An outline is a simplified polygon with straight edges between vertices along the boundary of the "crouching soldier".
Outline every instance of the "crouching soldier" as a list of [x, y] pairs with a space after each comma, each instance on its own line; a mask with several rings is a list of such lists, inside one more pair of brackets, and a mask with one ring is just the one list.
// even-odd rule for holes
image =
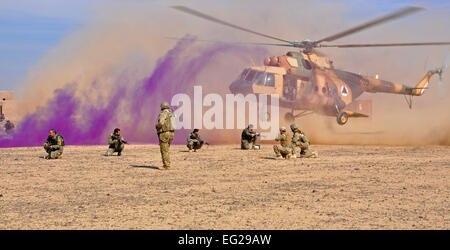
[[121, 132], [119, 128], [115, 128], [113, 133], [108, 137], [108, 141], [109, 147], [106, 153], [105, 152], [105, 156], [112, 156], [115, 152], [119, 153], [116, 155], [121, 156], [121, 152], [123, 151], [125, 143], [126, 144], [127, 143], [121, 134]]
[[190, 153], [193, 148], [194, 152], [201, 148], [204, 143], [204, 142], [200, 137], [199, 133], [199, 129], [194, 129], [193, 132], [188, 135], [187, 140], [187, 146], [189, 150]]
[[49, 135], [44, 145], [44, 148], [48, 154], [45, 158], [46, 159], [58, 159], [62, 157], [63, 152], [63, 148], [65, 145], [63, 137], [57, 133], [55, 129], [51, 129], [49, 132]]
[[284, 158], [289, 159], [291, 156], [292, 152], [292, 148], [287, 137], [287, 131], [285, 127], [281, 127], [280, 129], [280, 133], [275, 139], [275, 140], [280, 142], [280, 145], [274, 145], [274, 151], [278, 159], [282, 159]]
[[[246, 150], [251, 149], [255, 149], [255, 146], [257, 138], [259, 135], [260, 134], [253, 130], [255, 129], [251, 123], [248, 127], [243, 130], [241, 137], [241, 149]], [[252, 144], [251, 148], [250, 145], [250, 144]]]
[[[299, 157], [302, 158], [317, 158], [318, 156], [317, 152], [313, 152], [309, 150], [310, 141], [304, 133], [304, 132], [300, 130], [296, 124], [291, 124], [290, 127], [293, 133], [292, 140], [291, 139], [293, 150], [292, 157], [295, 158]], [[300, 154], [298, 154], [299, 152], [300, 150]]]

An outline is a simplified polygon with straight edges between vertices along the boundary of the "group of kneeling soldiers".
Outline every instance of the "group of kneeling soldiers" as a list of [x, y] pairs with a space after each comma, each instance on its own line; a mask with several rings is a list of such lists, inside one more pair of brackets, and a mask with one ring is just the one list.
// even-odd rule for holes
[[[63, 137], [57, 133], [55, 129], [51, 129], [45, 143], [44, 144], [44, 148], [48, 155], [44, 159], [58, 159], [62, 158], [63, 150], [65, 143]], [[120, 156], [124, 148], [124, 144], [127, 144], [127, 141], [122, 136], [119, 128], [115, 128], [113, 133], [109, 135], [108, 140], [109, 147], [106, 152], [104, 156], [112, 156], [115, 152], [119, 153], [116, 155]]]
[[[303, 131], [300, 130], [296, 124], [291, 124], [290, 127], [293, 133], [293, 135], [290, 142], [287, 134], [287, 130], [284, 126], [280, 128], [280, 134], [274, 139], [280, 142], [280, 145], [274, 145], [273, 148], [277, 158], [281, 159], [298, 158], [314, 158], [318, 157], [317, 152], [313, 152], [308, 149], [310, 144], [309, 140]], [[259, 149], [259, 145], [256, 145], [256, 141], [259, 134], [254, 129], [253, 125], [251, 123], [247, 128], [243, 130], [241, 138], [241, 149], [245, 150], [252, 149]], [[250, 143], [252, 145], [250, 148]]]
[[[313, 152], [309, 150], [310, 143], [304, 132], [300, 130], [296, 124], [291, 124], [290, 129], [294, 132], [290, 142], [287, 134], [287, 130], [284, 126], [280, 128], [280, 134], [274, 139], [280, 142], [280, 145], [274, 145], [273, 148], [278, 159], [301, 158], [314, 158], [318, 157], [317, 152]], [[175, 122], [175, 118], [167, 102], [161, 103], [161, 113], [159, 114], [156, 126], [164, 170], [170, 169], [169, 148], [174, 138], [174, 132], [176, 127]], [[54, 129], [50, 129], [48, 137], [43, 147], [49, 155], [44, 158], [49, 159], [56, 159], [61, 158], [63, 152], [64, 140], [62, 136], [58, 134]], [[112, 156], [116, 151], [120, 157], [125, 145], [127, 142], [122, 136], [119, 128], [116, 128], [112, 134], [108, 137], [108, 141], [109, 147], [104, 156]], [[259, 149], [259, 145], [256, 145], [257, 139], [260, 134], [254, 130], [252, 123], [243, 130], [241, 137], [241, 150]], [[199, 134], [199, 129], [195, 129], [187, 136], [187, 145], [189, 152], [198, 150], [206, 143], [201, 138]]]

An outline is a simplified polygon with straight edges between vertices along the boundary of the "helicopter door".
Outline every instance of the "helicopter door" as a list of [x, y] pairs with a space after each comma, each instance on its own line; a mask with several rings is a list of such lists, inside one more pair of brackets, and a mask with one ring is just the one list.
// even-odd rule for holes
[[297, 93], [297, 79], [294, 77], [289, 77], [287, 74], [284, 78], [283, 91], [283, 99], [294, 102], [296, 101]]

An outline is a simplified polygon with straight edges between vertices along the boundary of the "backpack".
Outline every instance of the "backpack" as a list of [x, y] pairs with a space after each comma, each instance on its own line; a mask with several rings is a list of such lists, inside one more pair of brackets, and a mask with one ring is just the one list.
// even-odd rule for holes
[[171, 112], [169, 111], [164, 122], [162, 124], [162, 128], [161, 128], [163, 132], [172, 131], [176, 130], [177, 126], [176, 125], [176, 119], [175, 115]]
[[61, 146], [65, 146], [65, 142], [63, 137], [61, 135], [57, 135], [61, 138]]
[[169, 131], [173, 131], [177, 129], [176, 120], [176, 119], [175, 115], [171, 112], [169, 112], [169, 113], [166, 120], [167, 126]]

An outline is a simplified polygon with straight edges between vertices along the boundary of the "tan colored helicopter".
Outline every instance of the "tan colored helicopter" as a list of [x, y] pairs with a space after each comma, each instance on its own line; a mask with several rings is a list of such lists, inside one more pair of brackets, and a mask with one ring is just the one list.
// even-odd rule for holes
[[[409, 87], [405, 85], [341, 70], [335, 69], [331, 60], [318, 54], [315, 49], [325, 47], [348, 48], [394, 46], [450, 45], [450, 42], [402, 43], [376, 44], [354, 44], [332, 45], [321, 43], [332, 41], [373, 26], [414, 13], [424, 9], [417, 7], [406, 7], [390, 14], [336, 34], [316, 41], [306, 40], [295, 42], [282, 39], [247, 29], [215, 18], [184, 6], [172, 6], [174, 9], [217, 23], [267, 38], [283, 42], [278, 44], [264, 43], [249, 43], [237, 42], [233, 44], [279, 46], [299, 48], [299, 52], [289, 52], [285, 55], [265, 58], [263, 66], [255, 66], [244, 69], [239, 78], [229, 86], [231, 93], [279, 94], [280, 98], [280, 106], [290, 108], [291, 112], [285, 114], [285, 119], [290, 122], [301, 116], [314, 113], [337, 117], [338, 124], [343, 125], [347, 123], [349, 117], [368, 117], [371, 111], [371, 101], [361, 101], [355, 100], [365, 92], [375, 93], [379, 92], [405, 95], [409, 106], [411, 109], [412, 96], [421, 96], [428, 85], [431, 77], [436, 73], [441, 77], [445, 65], [438, 69], [428, 71], [415, 87]], [[195, 40], [207, 42], [224, 42], [222, 41], [200, 40]], [[295, 110], [301, 110], [300, 114], [294, 114]]]

